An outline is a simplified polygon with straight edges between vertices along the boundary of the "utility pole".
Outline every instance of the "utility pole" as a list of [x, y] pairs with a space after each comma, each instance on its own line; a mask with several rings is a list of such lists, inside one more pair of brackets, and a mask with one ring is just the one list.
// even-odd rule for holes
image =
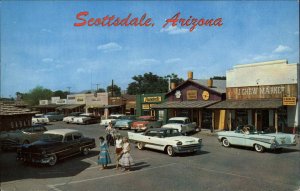
[[70, 91], [71, 87], [69, 85], [67, 88], [68, 90], [69, 95], [70, 93]]
[[114, 83], [112, 79], [111, 93], [111, 97], [114, 97]]

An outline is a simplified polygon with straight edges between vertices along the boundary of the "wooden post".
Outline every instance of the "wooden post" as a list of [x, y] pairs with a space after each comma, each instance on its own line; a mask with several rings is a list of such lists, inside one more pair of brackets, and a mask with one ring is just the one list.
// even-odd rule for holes
[[198, 119], [199, 123], [199, 131], [201, 131], [202, 125], [202, 111], [203, 110], [199, 109]]
[[255, 125], [254, 123], [255, 127], [256, 131], [257, 131], [258, 120], [257, 122], [258, 118], [257, 110], [255, 110], [255, 123], [254, 121]]
[[215, 126], [214, 120], [215, 122], [215, 113], [216, 112], [212, 111], [212, 123], [211, 132], [214, 132], [214, 127], [215, 129], [214, 125]]
[[275, 122], [274, 126], [275, 126], [276, 133], [278, 133], [278, 112], [279, 111], [275, 110], [275, 115], [274, 119], [275, 117]]
[[231, 131], [232, 127], [232, 122], [231, 124], [232, 118], [232, 111], [231, 110], [227, 110], [229, 111], [229, 121], [228, 125], [229, 127], [229, 131]]

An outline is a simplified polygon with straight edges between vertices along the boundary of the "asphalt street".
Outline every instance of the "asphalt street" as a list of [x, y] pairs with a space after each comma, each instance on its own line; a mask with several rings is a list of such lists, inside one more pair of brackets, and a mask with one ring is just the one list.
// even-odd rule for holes
[[[235, 190], [254, 191], [266, 190], [275, 191], [293, 191], [300, 190], [300, 153], [299, 144], [295, 147], [288, 149], [284, 149], [281, 153], [277, 153], [269, 151], [262, 153], [258, 153], [250, 149], [236, 147], [224, 148], [217, 140], [216, 136], [205, 135], [201, 133], [191, 135], [203, 138], [203, 146], [202, 151], [196, 154], [186, 154], [170, 157], [165, 153], [148, 149], [140, 151], [133, 144], [131, 153], [136, 163], [130, 172], [124, 172], [115, 169], [113, 163], [107, 170], [99, 170], [97, 163], [98, 148], [93, 149], [88, 156], [76, 156], [60, 161], [56, 166], [52, 167], [40, 165], [30, 165], [24, 164], [15, 160], [16, 154], [13, 152], [1, 152], [0, 163], [1, 161], [1, 191], [19, 191], [23, 190], [34, 191], [38, 190], [61, 191], [77, 190], [94, 191], [98, 190], [117, 191], [121, 190], [128, 191], [135, 190], [152, 191], [156, 190], [185, 191], [193, 190], [230, 191]], [[75, 125], [65, 124], [61, 122], [55, 122], [47, 126], [48, 129], [63, 128], [73, 128], [82, 132], [86, 136], [96, 138], [98, 146], [98, 137], [105, 135], [104, 127], [100, 127], [98, 124], [88, 125]], [[110, 147], [111, 158], [114, 162], [115, 158], [113, 153], [114, 148]], [[123, 130], [119, 132], [125, 136], [128, 132]]]

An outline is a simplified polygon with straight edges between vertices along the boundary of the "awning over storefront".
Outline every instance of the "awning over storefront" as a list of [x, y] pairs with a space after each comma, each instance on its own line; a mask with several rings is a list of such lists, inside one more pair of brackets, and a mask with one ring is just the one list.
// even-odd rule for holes
[[63, 105], [54, 104], [50, 104], [48, 105], [37, 105], [32, 107], [32, 108], [36, 108], [39, 109], [37, 108], [50, 109], [55, 109]]
[[121, 107], [124, 105], [87, 105], [87, 108], [98, 108], [98, 109], [113, 108]]
[[165, 102], [161, 104], [157, 104], [152, 107], [154, 109], [170, 109], [177, 108], [181, 109], [196, 108], [203, 108], [209, 106], [218, 102], [219, 101], [168, 101], [170, 102]]
[[210, 106], [209, 105], [208, 109], [276, 109], [281, 107], [282, 105], [282, 100], [280, 99], [269, 99], [265, 100], [226, 100]]
[[71, 110], [75, 109], [79, 107], [83, 107], [85, 105], [83, 104], [65, 104], [67, 105], [63, 105], [55, 109], [60, 110]]

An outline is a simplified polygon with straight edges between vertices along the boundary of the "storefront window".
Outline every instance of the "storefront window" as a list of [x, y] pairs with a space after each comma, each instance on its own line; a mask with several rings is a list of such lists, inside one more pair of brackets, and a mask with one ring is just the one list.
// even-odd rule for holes
[[236, 126], [248, 124], [248, 114], [247, 110], [236, 110]]
[[207, 129], [211, 129], [212, 127], [212, 111], [210, 110], [203, 109], [202, 112], [202, 126], [201, 128]]

